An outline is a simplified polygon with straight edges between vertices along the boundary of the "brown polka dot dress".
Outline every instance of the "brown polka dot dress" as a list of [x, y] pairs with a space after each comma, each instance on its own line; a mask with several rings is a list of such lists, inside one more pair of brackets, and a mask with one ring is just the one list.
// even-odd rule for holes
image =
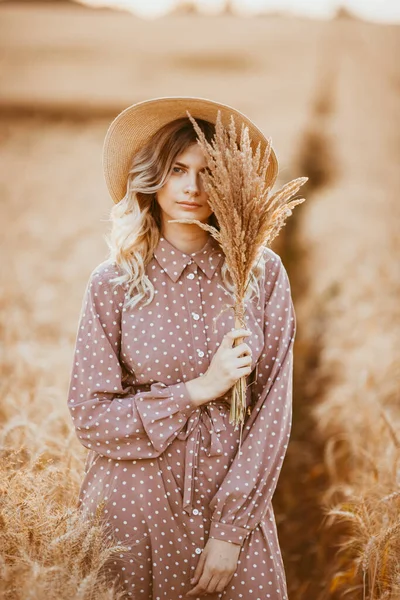
[[122, 585], [128, 598], [139, 600], [179, 600], [195, 586], [189, 582], [209, 536], [241, 545], [236, 572], [224, 590], [203, 596], [209, 600], [287, 600], [286, 582], [271, 499], [274, 493], [290, 437], [292, 414], [293, 344], [297, 325], [287, 273], [278, 254], [268, 248], [264, 249], [266, 260], [265, 273], [259, 282], [260, 298], [255, 295], [246, 304], [247, 328], [253, 332], [245, 341], [252, 347], [253, 371], [248, 379], [247, 398], [248, 411], [238, 452], [240, 429], [229, 423], [229, 404], [224, 395], [196, 408], [191, 400], [184, 382], [204, 375], [225, 333], [235, 328], [232, 308], [219, 312], [233, 301], [231, 295], [223, 286], [221, 272], [224, 255], [217, 241], [210, 235], [203, 249], [187, 255], [161, 237], [146, 271], [156, 290], [151, 304], [126, 308], [126, 289], [120, 284], [114, 291], [111, 279], [122, 272], [116, 263], [104, 261], [92, 271], [84, 296], [77, 336], [68, 399], [68, 405], [79, 440], [89, 451], [77, 505], [91, 517], [101, 501], [106, 533], [130, 548], [110, 559], [107, 572]]

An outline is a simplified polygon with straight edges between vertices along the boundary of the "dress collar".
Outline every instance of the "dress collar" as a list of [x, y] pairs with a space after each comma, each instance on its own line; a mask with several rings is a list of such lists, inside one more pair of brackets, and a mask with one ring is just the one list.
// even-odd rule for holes
[[217, 267], [224, 257], [222, 250], [219, 244], [210, 233], [207, 241], [202, 249], [190, 254], [185, 253], [174, 246], [162, 236], [161, 236], [153, 254], [163, 270], [164, 270], [175, 283], [178, 280], [182, 272], [189, 263], [195, 261], [208, 278], [211, 279]]

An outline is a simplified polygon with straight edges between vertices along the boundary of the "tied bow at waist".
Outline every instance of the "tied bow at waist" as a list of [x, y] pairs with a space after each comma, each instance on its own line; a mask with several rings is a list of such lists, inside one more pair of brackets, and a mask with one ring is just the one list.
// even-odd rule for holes
[[188, 420], [184, 429], [179, 432], [177, 438], [181, 440], [187, 440], [185, 455], [183, 509], [188, 515], [192, 515], [193, 503], [194, 479], [199, 459], [199, 444], [201, 440], [206, 451], [206, 456], [214, 456], [223, 454], [223, 447], [219, 438], [218, 433], [226, 429], [222, 411], [224, 408], [210, 402], [205, 406], [201, 406], [193, 412]]

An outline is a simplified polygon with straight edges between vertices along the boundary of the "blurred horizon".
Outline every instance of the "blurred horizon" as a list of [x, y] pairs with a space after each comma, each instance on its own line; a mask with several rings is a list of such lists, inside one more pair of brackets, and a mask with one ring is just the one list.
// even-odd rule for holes
[[383, 24], [400, 24], [400, 3], [396, 0], [232, 0], [153, 0], [149, 3], [142, 0], [44, 0], [37, 2], [33, 0], [0, 0], [4, 4], [16, 4], [20, 3], [33, 4], [71, 4], [84, 7], [98, 9], [104, 8], [119, 11], [126, 11], [144, 19], [156, 19], [169, 14], [192, 14], [214, 16], [222, 14], [229, 14], [241, 17], [250, 17], [263, 16], [302, 17], [320, 20], [328, 20], [340, 17], [348, 17]]

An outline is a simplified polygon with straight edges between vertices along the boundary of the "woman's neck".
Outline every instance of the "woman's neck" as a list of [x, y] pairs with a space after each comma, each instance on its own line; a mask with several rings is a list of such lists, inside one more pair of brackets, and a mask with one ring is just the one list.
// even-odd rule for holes
[[178, 249], [185, 253], [189, 254], [201, 250], [207, 242], [210, 234], [196, 225], [194, 225], [192, 231], [184, 231], [170, 228], [161, 230], [161, 235], [169, 242]]

